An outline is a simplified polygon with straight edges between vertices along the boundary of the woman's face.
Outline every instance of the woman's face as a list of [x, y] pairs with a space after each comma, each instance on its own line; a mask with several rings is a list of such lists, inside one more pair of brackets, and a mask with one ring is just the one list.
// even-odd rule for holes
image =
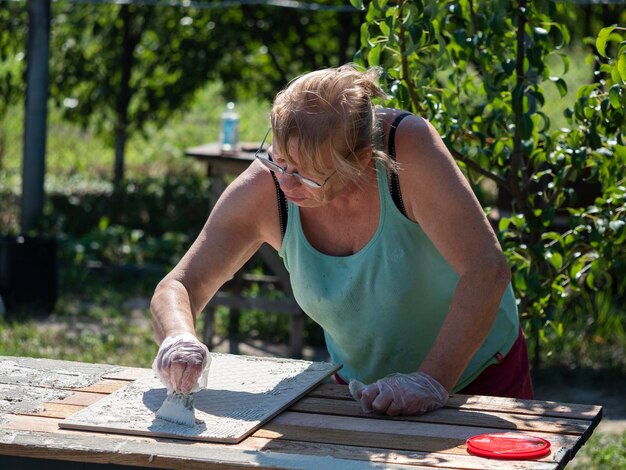
[[[286, 169], [286, 174], [276, 173], [276, 177], [286, 198], [300, 207], [319, 207], [331, 200], [345, 188], [346, 184], [342, 182], [335, 169], [330, 167], [322, 174], [313, 174], [304, 170], [300, 171], [297, 162], [297, 141], [291, 140], [288, 142], [290, 155], [296, 160], [295, 164], [289, 164], [277, 154], [271, 146], [268, 152], [271, 156], [273, 161], [280, 166]], [[292, 175], [294, 172], [323, 186], [319, 188], [314, 188], [302, 182], [300, 178]]]

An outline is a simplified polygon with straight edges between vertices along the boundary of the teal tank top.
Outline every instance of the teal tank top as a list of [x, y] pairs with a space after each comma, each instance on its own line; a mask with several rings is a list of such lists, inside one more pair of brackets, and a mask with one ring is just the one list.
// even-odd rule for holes
[[[343, 366], [338, 374], [347, 381], [356, 379], [368, 384], [394, 372], [407, 373], [417, 371], [432, 345], [445, 319], [459, 278], [418, 224], [408, 219], [398, 210], [391, 197], [385, 168], [377, 161], [377, 175], [380, 204], [379, 225], [372, 239], [358, 252], [348, 256], [329, 256], [315, 249], [308, 241], [302, 229], [298, 205], [289, 202], [287, 227], [279, 253], [289, 273], [295, 299], [306, 314], [323, 328], [331, 360]], [[494, 324], [482, 346], [472, 358], [453, 390], [458, 391], [470, 383], [488, 366], [498, 362], [497, 357], [506, 355], [518, 336], [519, 320], [511, 284], [504, 293]]]

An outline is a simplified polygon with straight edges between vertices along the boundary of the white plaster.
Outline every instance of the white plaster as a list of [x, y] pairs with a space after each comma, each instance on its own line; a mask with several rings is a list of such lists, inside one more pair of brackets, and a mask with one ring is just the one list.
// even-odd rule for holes
[[59, 425], [64, 428], [97, 430], [142, 435], [176, 437], [207, 441], [238, 442], [338, 369], [334, 364], [241, 356], [213, 353], [207, 388], [194, 394], [194, 401], [196, 409], [196, 426], [180, 425], [156, 418], [155, 414], [166, 397], [166, 390], [156, 378], [152, 377], [140, 379], [64, 420]]
[[38, 386], [44, 386], [56, 388], [82, 388], [93, 384], [100, 380], [106, 374], [121, 370], [121, 367], [93, 364], [85, 364], [55, 360], [27, 358], [14, 358], [5, 356], [0, 358], [0, 383], [11, 384], [20, 384]]
[[4, 413], [19, 414], [36, 412], [42, 409], [43, 402], [61, 399], [70, 394], [66, 391], [56, 390], [46, 388], [15, 384], [4, 384], [0, 383], [0, 413]]

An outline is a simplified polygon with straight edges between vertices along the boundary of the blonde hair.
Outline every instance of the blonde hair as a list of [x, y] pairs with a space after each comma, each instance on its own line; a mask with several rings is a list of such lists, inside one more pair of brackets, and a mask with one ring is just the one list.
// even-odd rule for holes
[[305, 74], [293, 80], [275, 98], [271, 113], [271, 124], [273, 132], [273, 146], [283, 160], [290, 164], [294, 164], [294, 156], [290, 152], [289, 142], [293, 140], [297, 144], [298, 170], [323, 174], [330, 168], [335, 168], [338, 174], [350, 181], [357, 181], [360, 172], [359, 153], [364, 149], [373, 148], [375, 158], [381, 160], [388, 168], [395, 168], [394, 163], [386, 153], [376, 148], [375, 144], [379, 133], [373, 97], [388, 97], [377, 83], [381, 71], [375, 68], [360, 72], [352, 63], [337, 68], [329, 68]]

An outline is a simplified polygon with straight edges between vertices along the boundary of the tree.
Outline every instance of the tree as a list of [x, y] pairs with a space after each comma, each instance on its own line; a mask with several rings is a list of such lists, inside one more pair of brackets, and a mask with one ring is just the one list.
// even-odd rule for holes
[[63, 106], [67, 117], [86, 126], [91, 124], [104, 135], [111, 135], [115, 150], [114, 182], [117, 189], [124, 175], [124, 152], [127, 139], [131, 133], [143, 130], [148, 122], [164, 124], [172, 112], [190, 101], [194, 93], [211, 76], [225, 46], [226, 36], [214, 34], [213, 12], [197, 9], [131, 5], [75, 5], [64, 3], [54, 19], [52, 70], [53, 93], [59, 105]]
[[[324, 2], [314, 2], [318, 9], [304, 10], [293, 8], [281, 8], [271, 5], [242, 5], [241, 10], [244, 18], [239, 27], [240, 35], [236, 43], [231, 44], [219, 65], [219, 74], [225, 86], [225, 93], [232, 96], [254, 95], [272, 99], [278, 90], [294, 77], [305, 72], [322, 68], [337, 66], [348, 62], [359, 47], [359, 30], [363, 14], [342, 1], [332, 0]], [[330, 10], [319, 9], [325, 7]]]
[[[382, 66], [392, 98], [389, 103], [422, 114], [437, 127], [454, 157], [476, 190], [487, 179], [512, 197], [511, 214], [501, 213], [497, 225], [502, 245], [511, 263], [520, 312], [534, 339], [534, 364], [538, 368], [547, 328], [562, 329], [561, 320], [578, 296], [585, 291], [608, 289], [623, 297], [626, 290], [626, 190], [625, 186], [626, 146], [626, 46], [624, 28], [604, 28], [598, 39], [601, 80], [578, 89], [574, 108], [564, 110], [569, 119], [570, 129], [553, 129], [542, 107], [546, 106], [542, 85], [551, 81], [563, 97], [567, 92], [566, 80], [549, 70], [547, 56], [559, 56], [566, 72], [570, 64], [565, 47], [569, 41], [569, 29], [554, 21], [556, 6], [551, 0], [522, 0], [398, 1], [372, 0], [367, 9], [366, 20], [361, 29], [361, 48], [357, 58], [363, 65]], [[596, 182], [602, 190], [591, 206], [578, 204], [574, 183]], [[613, 58], [605, 55], [607, 41], [617, 43]], [[363, 1], [351, 0], [357, 8], [364, 8]]]
[[114, 182], [116, 189], [123, 177], [125, 144], [129, 135], [143, 129], [147, 122], [164, 124], [171, 113], [187, 104], [196, 90], [209, 80], [220, 79], [225, 83], [225, 92], [231, 100], [238, 94], [253, 94], [270, 97], [292, 76], [312, 68], [337, 64], [347, 58], [356, 48], [359, 15], [356, 10], [351, 13], [327, 11], [302, 11], [286, 8], [279, 15], [275, 6], [238, 6], [216, 9], [209, 3], [188, 7], [90, 4], [84, 5], [61, 3], [53, 23], [52, 91], [59, 105], [63, 106], [67, 117], [86, 126], [91, 124], [104, 135], [112, 135], [115, 152]]

